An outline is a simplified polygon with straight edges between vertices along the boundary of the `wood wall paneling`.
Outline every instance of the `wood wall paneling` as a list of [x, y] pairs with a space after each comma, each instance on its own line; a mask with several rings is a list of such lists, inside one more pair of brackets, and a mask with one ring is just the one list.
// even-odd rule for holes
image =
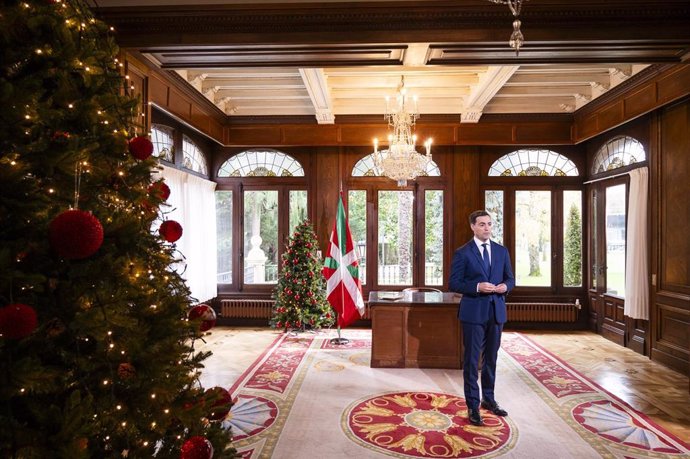
[[626, 330], [628, 334], [626, 337], [627, 347], [640, 354], [645, 355], [649, 355], [648, 341], [649, 337], [649, 321], [633, 319], [626, 317]]
[[133, 121], [139, 134], [148, 133], [150, 124], [150, 107], [148, 103], [148, 77], [145, 69], [138, 66], [136, 61], [125, 58], [125, 75], [130, 78], [128, 80], [130, 86], [127, 89], [127, 93], [133, 97], [137, 97], [139, 101], [137, 113], [133, 114]]
[[601, 333], [602, 317], [603, 317], [601, 303], [599, 296], [594, 292], [590, 292], [589, 299], [590, 317], [589, 324], [590, 330], [595, 331], [593, 332]]
[[685, 64], [676, 66], [664, 74], [658, 79], [657, 86], [658, 95], [657, 100], [659, 104], [664, 104], [672, 101], [687, 95], [690, 90], [690, 65]]
[[283, 143], [287, 145], [334, 145], [338, 144], [339, 135], [337, 126], [333, 125], [322, 125], [315, 129], [315, 126], [285, 126], [282, 131], [283, 139]]
[[624, 113], [626, 117], [634, 117], [648, 112], [650, 108], [655, 106], [657, 98], [656, 84], [649, 84], [642, 87], [625, 97], [624, 102]]
[[560, 123], [534, 123], [517, 126], [515, 141], [519, 144], [539, 145], [540, 144], [572, 144], [572, 121]]
[[688, 179], [690, 171], [690, 102], [685, 102], [665, 109], [661, 117], [660, 158], [660, 171], [661, 177], [659, 195], [661, 217], [659, 238], [665, 243], [661, 246], [660, 285], [662, 289], [690, 295], [690, 240], [681, 228], [686, 228], [690, 219], [690, 205], [687, 197], [690, 192], [690, 183]]
[[652, 67], [640, 78], [631, 82], [625, 82], [598, 99], [589, 103], [582, 109], [575, 113], [574, 132], [576, 142], [581, 142], [621, 124], [632, 120], [636, 117], [649, 112], [690, 94], [690, 65], [679, 64], [666, 66]]
[[227, 145], [238, 146], [278, 146], [282, 145], [282, 131], [280, 126], [274, 125], [268, 126], [231, 126], [226, 128], [227, 134]]
[[192, 111], [192, 105], [191, 101], [187, 100], [183, 95], [174, 88], [170, 88], [169, 95], [169, 99], [167, 108], [172, 114], [182, 119], [183, 121], [190, 122], [192, 121], [191, 117]]
[[606, 131], [622, 123], [625, 119], [624, 108], [624, 104], [622, 100], [620, 100], [601, 110], [598, 115], [599, 116], [598, 125], [599, 129]]
[[459, 126], [457, 136], [459, 144], [474, 144], [478, 145], [485, 144], [489, 145], [502, 144], [510, 144], [514, 143], [514, 129], [512, 124], [483, 124], [479, 123], [477, 124], [464, 124]]
[[[433, 139], [433, 145], [439, 146], [440, 145], [454, 145], [458, 142], [457, 135], [457, 127], [453, 125], [444, 125], [442, 126], [430, 124], [418, 124], [416, 131], [419, 143], [418, 151], [422, 152], [422, 143], [429, 138]], [[432, 155], [434, 151], [434, 146], [432, 146]]]
[[[227, 145], [232, 146], [270, 145], [274, 146], [287, 145], [321, 145], [328, 146], [332, 145], [355, 146], [373, 145], [373, 139], [378, 137], [380, 146], [386, 147], [389, 131], [387, 125], [383, 122], [375, 124], [367, 121], [338, 124], [333, 125], [299, 124], [230, 125], [226, 127]], [[562, 121], [536, 123], [529, 121], [519, 122], [511, 122], [467, 124], [431, 123], [419, 125], [416, 130], [420, 143], [418, 148], [421, 152], [422, 140], [432, 137], [434, 145], [541, 145], [545, 144], [564, 145], [572, 144], [571, 131], [571, 123]]]
[[689, 333], [690, 327], [690, 316], [684, 309], [665, 304], [658, 300], [655, 306], [656, 312], [654, 319], [656, 340], [652, 344], [652, 348], [651, 355], [652, 359], [660, 362], [685, 374], [688, 374], [688, 363], [690, 351]]
[[579, 119], [576, 116], [576, 122], [574, 127], [575, 135], [576, 140], [589, 138], [599, 133], [600, 131], [598, 127], [598, 117], [596, 112], [587, 116], [583, 117]]
[[363, 124], [355, 124], [339, 125], [339, 136], [337, 140], [340, 143], [347, 145], [366, 145], [371, 146], [373, 152], [373, 139], [378, 138], [380, 147], [384, 149], [387, 144], [388, 128], [383, 122], [379, 125]]
[[690, 100], [686, 99], [661, 110], [658, 117], [658, 153], [653, 170], [658, 170], [653, 207], [656, 211], [658, 237], [654, 240], [656, 257], [652, 266], [657, 266], [657, 282], [652, 291], [652, 308], [653, 327], [651, 353], [652, 358], [685, 373], [690, 374], [690, 272], [690, 243], [684, 230], [690, 220], [690, 202], [686, 199], [690, 189], [688, 178], [690, 166]]
[[169, 85], [158, 77], [157, 75], [153, 74], [149, 79], [149, 89], [150, 101], [154, 103], [163, 109], [167, 109], [169, 101]]
[[340, 163], [339, 147], [319, 147], [316, 153], [316, 169], [317, 173], [316, 192], [310, 196], [316, 201], [314, 203], [316, 211], [314, 221], [316, 234], [320, 244], [323, 254], [327, 254], [330, 233], [334, 225], [340, 187], [341, 168]]
[[451, 200], [452, 206], [452, 219], [451, 242], [453, 251], [469, 240], [473, 236], [467, 219], [471, 212], [480, 208], [484, 200], [479, 188], [480, 182], [480, 153], [477, 147], [456, 147], [453, 156], [452, 184], [453, 184]]
[[623, 300], [621, 299], [605, 296], [603, 299], [603, 305], [604, 315], [602, 323], [602, 335], [606, 338], [622, 346], [626, 346], [625, 333], [626, 335], [625, 319], [623, 311]]

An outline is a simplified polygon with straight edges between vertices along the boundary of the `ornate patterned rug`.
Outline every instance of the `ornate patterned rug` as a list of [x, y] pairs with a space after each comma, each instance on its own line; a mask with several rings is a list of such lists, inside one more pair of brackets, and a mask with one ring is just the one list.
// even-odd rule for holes
[[235, 446], [244, 458], [440, 458], [496, 458], [690, 458], [690, 445], [677, 438], [519, 333], [505, 333], [498, 365], [497, 398], [510, 415], [504, 419], [483, 411], [486, 426], [476, 427], [467, 422], [467, 410], [463, 396], [461, 371], [437, 369], [373, 369], [369, 367], [371, 335], [369, 330], [346, 330], [342, 334], [351, 340], [347, 345], [335, 346], [328, 341], [336, 335], [327, 333], [280, 336], [231, 388], [235, 404], [223, 423], [232, 429]]

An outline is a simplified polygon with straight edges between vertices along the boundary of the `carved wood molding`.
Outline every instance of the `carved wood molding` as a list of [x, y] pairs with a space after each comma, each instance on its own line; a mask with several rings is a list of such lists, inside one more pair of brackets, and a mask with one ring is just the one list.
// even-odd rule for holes
[[652, 111], [667, 104], [690, 94], [690, 66], [683, 64], [675, 65], [662, 65], [650, 67], [629, 80], [624, 82], [596, 100], [574, 113], [574, 143], [579, 143]]
[[[198, 45], [210, 46], [236, 44], [395, 43], [426, 42], [486, 45], [490, 43], [505, 43], [510, 32], [511, 15], [505, 5], [496, 5], [484, 0], [459, 1], [341, 3], [315, 3], [169, 6], [157, 7], [96, 8], [98, 16], [116, 27], [120, 46], [142, 48], [163, 45], [183, 46]], [[549, 0], [527, 3], [521, 15], [527, 45], [550, 43], [554, 45], [553, 53], [561, 48], [564, 52], [577, 43], [614, 45], [623, 41], [637, 41], [647, 55], [667, 55], [672, 52], [663, 47], [670, 44], [675, 48], [690, 45], [690, 6], [687, 1], [652, 2], [640, 0], [610, 0], [606, 2]], [[614, 48], [601, 48], [597, 52], [608, 52], [613, 56], [618, 51]], [[496, 57], [490, 52], [486, 52], [486, 61]], [[633, 52], [634, 47], [624, 45], [628, 52]]]
[[211, 48], [204, 46], [172, 47], [153, 47], [145, 49], [160, 63], [160, 68], [221, 68], [244, 67], [279, 67], [288, 66], [313, 67], [375, 65], [401, 65], [407, 45], [402, 44], [392, 45], [305, 45], [285, 46], [281, 45], [269, 46], [215, 46]]

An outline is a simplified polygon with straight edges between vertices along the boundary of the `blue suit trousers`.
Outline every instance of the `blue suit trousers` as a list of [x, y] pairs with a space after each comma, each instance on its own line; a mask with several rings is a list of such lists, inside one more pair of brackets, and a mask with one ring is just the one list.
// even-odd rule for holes
[[500, 346], [503, 324], [497, 323], [495, 313], [495, 303], [493, 297], [490, 302], [488, 320], [482, 324], [468, 323], [462, 322], [463, 332], [464, 353], [463, 372], [465, 397], [468, 408], [478, 409], [480, 404], [480, 392], [478, 380], [479, 363], [482, 359], [481, 378], [481, 392], [482, 398], [490, 402], [495, 401], [494, 396], [497, 357]]

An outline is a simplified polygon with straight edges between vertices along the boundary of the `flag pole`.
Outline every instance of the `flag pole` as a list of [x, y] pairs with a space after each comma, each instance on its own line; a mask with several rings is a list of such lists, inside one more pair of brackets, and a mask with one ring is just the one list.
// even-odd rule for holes
[[[339, 314], [336, 310], [336, 317], [337, 331], [338, 337], [330, 340], [330, 343], [336, 345], [344, 345], [349, 343], [349, 339], [341, 337], [341, 328], [339, 324]], [[341, 305], [345, 305], [344, 290], [344, 286], [341, 282], [340, 288], [341, 296]], [[343, 248], [339, 246], [339, 254], [340, 258], [339, 262], [339, 266], [342, 266], [342, 254]], [[342, 202], [343, 198], [342, 193], [343, 193], [342, 186], [342, 181], [340, 184], [339, 198]], [[343, 203], [343, 209], [344, 207], [344, 201]]]

